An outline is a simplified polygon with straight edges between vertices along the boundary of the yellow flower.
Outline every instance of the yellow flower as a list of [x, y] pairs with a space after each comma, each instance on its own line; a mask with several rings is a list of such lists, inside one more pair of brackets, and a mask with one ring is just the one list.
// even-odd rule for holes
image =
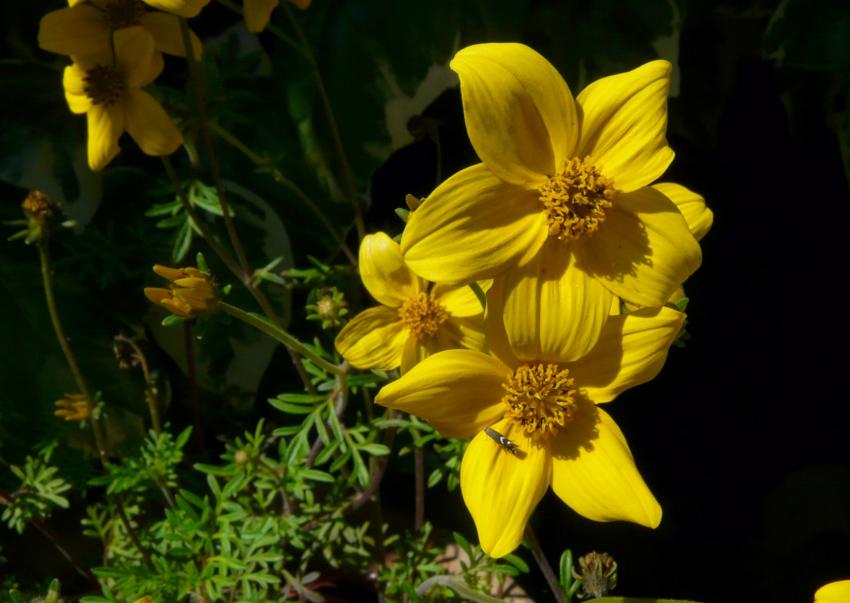
[[574, 321], [571, 351], [579, 357], [594, 347], [615, 296], [645, 307], [661, 306], [701, 262], [701, 251], [676, 205], [659, 190], [648, 186], [663, 173], [674, 157], [665, 137], [670, 63], [655, 60], [629, 72], [607, 77], [592, 83], [574, 99], [562, 77], [542, 56], [522, 44], [478, 44], [459, 51], [450, 64], [459, 77], [468, 136], [482, 162], [458, 172], [439, 186], [411, 216], [400, 243], [407, 263], [421, 277], [439, 282], [462, 283], [503, 274], [507, 307], [526, 308], [530, 289], [537, 288], [542, 303], [568, 303]]
[[831, 582], [820, 587], [815, 594], [815, 603], [850, 603], [850, 580], [840, 580], [837, 582]]
[[824, 585], [816, 591], [814, 601], [816, 603], [850, 603], [850, 580], [841, 580]]
[[429, 291], [427, 282], [417, 276], [404, 264], [399, 245], [383, 232], [365, 236], [359, 249], [359, 267], [362, 280], [369, 293], [382, 305], [365, 310], [356, 316], [341, 330], [335, 341], [336, 348], [351, 365], [363, 369], [391, 370], [400, 366], [404, 373], [423, 358], [440, 350], [462, 347], [481, 349], [484, 344], [482, 305], [470, 288], [436, 284]]
[[172, 313], [183, 318], [189, 318], [209, 310], [217, 304], [217, 296], [213, 285], [207, 275], [194, 267], [178, 268], [172, 268], [156, 264], [153, 268], [155, 273], [170, 281], [170, 288], [144, 288], [144, 294], [149, 300], [164, 307]]
[[[268, 24], [273, 9], [278, 6], [280, 0], [244, 0], [243, 7], [244, 16], [247, 29], [252, 32], [262, 32]], [[307, 9], [310, 5], [312, 0], [288, 0], [302, 10]]]
[[55, 401], [56, 409], [53, 415], [64, 418], [67, 421], [81, 422], [87, 420], [91, 413], [91, 407], [89, 402], [86, 397], [81, 394], [69, 394], [65, 393], [65, 398]]
[[[141, 0], [92, 0], [85, 2], [78, 0], [69, 0], [70, 7], [50, 12], [41, 19], [38, 37], [39, 45], [42, 49], [59, 54], [81, 57], [109, 52], [113, 32], [133, 26], [142, 26], [153, 38], [157, 51], [183, 57], [186, 53], [177, 15], [156, 11], [149, 11]], [[194, 33], [190, 32], [195, 58], [201, 57], [203, 45]]]
[[[482, 549], [495, 558], [508, 554], [521, 542], [528, 517], [551, 483], [554, 493], [581, 515], [596, 521], [626, 520], [654, 528], [659, 524], [662, 510], [638, 472], [624, 437], [614, 420], [597, 405], [610, 401], [627, 388], [650, 380], [659, 372], [684, 320], [684, 315], [667, 307], [642, 309], [626, 315], [612, 316], [606, 323], [596, 346], [587, 355], [575, 361], [564, 361], [573, 355], [552, 332], [561, 329], [560, 312], [526, 308], [531, 317], [523, 320], [528, 345], [518, 350], [509, 344], [501, 320], [503, 308], [490, 304], [485, 334], [493, 355], [469, 350], [447, 350], [425, 359], [398, 380], [383, 387], [375, 402], [425, 418], [447, 437], [472, 438], [461, 463], [461, 487], [464, 500], [475, 522]], [[518, 317], [504, 314], [505, 323]], [[488, 294], [488, 303], [499, 298]]]
[[114, 32], [115, 60], [105, 54], [76, 59], [73, 65], [65, 68], [63, 81], [66, 99], [71, 111], [78, 114], [87, 114], [88, 128], [88, 163], [95, 172], [105, 167], [120, 152], [118, 141], [125, 129], [146, 154], [157, 156], [167, 155], [174, 152], [182, 142], [182, 136], [161, 105], [148, 93], [140, 89], [155, 80], [163, 68], [162, 56], [154, 50], [153, 39], [140, 27], [133, 27]]

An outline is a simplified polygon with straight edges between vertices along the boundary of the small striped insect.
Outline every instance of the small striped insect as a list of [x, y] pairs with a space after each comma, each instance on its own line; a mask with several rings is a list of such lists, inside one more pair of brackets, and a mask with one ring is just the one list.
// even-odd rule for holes
[[520, 456], [520, 450], [516, 444], [505, 436], [496, 431], [490, 427], [486, 427], [483, 432], [496, 442], [500, 446], [508, 451], [515, 456]]

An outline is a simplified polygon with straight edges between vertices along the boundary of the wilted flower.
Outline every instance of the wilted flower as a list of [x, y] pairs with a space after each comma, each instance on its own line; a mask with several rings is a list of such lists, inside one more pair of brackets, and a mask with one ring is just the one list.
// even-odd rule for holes
[[162, 56], [155, 51], [152, 38], [140, 27], [132, 27], [115, 32], [115, 61], [110, 52], [85, 58], [77, 58], [74, 64], [65, 68], [63, 81], [67, 103], [73, 113], [87, 114], [88, 128], [88, 163], [95, 172], [105, 167], [120, 152], [118, 141], [125, 129], [146, 154], [157, 156], [167, 155], [174, 152], [182, 142], [182, 136], [160, 104], [148, 93], [141, 88], [154, 81], [163, 68]]
[[[655, 528], [661, 520], [661, 508], [639, 474], [624, 437], [614, 420], [598, 406], [615, 398], [621, 391], [652, 379], [661, 369], [669, 348], [681, 329], [685, 315], [667, 307], [644, 309], [624, 315], [612, 316], [605, 325], [594, 349], [574, 362], [569, 338], [557, 337], [571, 321], [561, 308], [529, 305], [524, 315], [503, 313], [497, 294], [488, 295], [487, 342], [494, 355], [468, 350], [443, 351], [423, 360], [400, 379], [383, 387], [375, 402], [423, 417], [447, 437], [472, 438], [461, 464], [461, 487], [464, 500], [475, 521], [482, 549], [494, 558], [508, 554], [521, 542], [528, 517], [551, 483], [554, 493], [578, 513], [597, 521], [625, 520]], [[513, 328], [527, 344], [519, 348], [509, 344], [502, 321], [517, 321]]]
[[[176, 15], [158, 11], [150, 11], [141, 0], [69, 0], [70, 7], [51, 11], [40, 20], [38, 39], [39, 46], [47, 51], [79, 58], [111, 51], [112, 36], [114, 32], [133, 26], [141, 26], [153, 39], [155, 47], [158, 51], [182, 57], [186, 55], [179, 19]], [[202, 55], [203, 47], [196, 35], [190, 31], [194, 57]]]
[[164, 307], [172, 313], [183, 318], [189, 318], [209, 310], [215, 306], [218, 300], [215, 289], [208, 275], [194, 267], [178, 268], [172, 268], [156, 264], [153, 268], [154, 272], [170, 281], [170, 288], [145, 288], [144, 293], [149, 300]]
[[407, 371], [423, 358], [440, 350], [463, 347], [481, 349], [484, 343], [482, 305], [470, 287], [437, 285], [430, 288], [424, 280], [416, 276], [405, 264], [398, 244], [383, 232], [365, 236], [359, 249], [359, 266], [361, 278], [367, 290], [382, 305], [365, 310], [356, 316], [341, 330], [335, 341], [336, 348], [351, 365], [358, 368], [390, 370], [401, 367], [402, 372]]
[[91, 405], [88, 399], [82, 394], [70, 394], [66, 393], [64, 398], [60, 399], [55, 402], [56, 409], [53, 415], [64, 418], [67, 421], [81, 422], [87, 420], [91, 413]]
[[[270, 19], [272, 11], [278, 6], [280, 0], [244, 0], [243, 5], [243, 11], [247, 29], [252, 32], [259, 32], [265, 29]], [[288, 0], [302, 10], [307, 9], [310, 5], [312, 0]]]
[[574, 572], [575, 576], [582, 579], [581, 590], [581, 597], [598, 599], [607, 595], [617, 586], [617, 564], [613, 557], [606, 553], [591, 552], [578, 559], [579, 570]]

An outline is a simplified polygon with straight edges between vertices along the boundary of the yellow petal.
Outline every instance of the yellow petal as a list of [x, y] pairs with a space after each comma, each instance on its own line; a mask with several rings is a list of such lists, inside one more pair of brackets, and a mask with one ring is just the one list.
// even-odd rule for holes
[[85, 93], [85, 71], [75, 64], [65, 67], [63, 74], [63, 86], [65, 90], [65, 97], [70, 109], [73, 113], [80, 114], [86, 113], [92, 106], [91, 99]]
[[667, 115], [667, 100], [671, 67], [670, 62], [659, 60], [651, 62], [631, 71], [603, 78], [592, 83], [580, 93], [577, 100], [581, 110], [581, 139], [577, 156], [582, 157], [589, 156], [606, 177], [613, 178], [616, 189], [629, 192], [647, 185], [662, 175], [675, 156], [666, 139]]
[[92, 6], [85, 4], [78, 5], [49, 12], [41, 20], [39, 24], [38, 41], [39, 47], [47, 51], [65, 55], [89, 55], [98, 53], [109, 48], [110, 38], [110, 30], [101, 12]]
[[637, 469], [623, 434], [610, 416], [598, 407], [587, 404], [577, 413], [573, 421], [551, 441], [553, 491], [568, 505], [578, 513], [594, 521], [610, 521], [623, 520], [654, 528], [660, 523], [662, 511]]
[[[186, 50], [182, 35], [179, 19], [176, 15], [162, 12], [148, 12], [141, 19], [142, 26], [151, 34], [154, 39], [156, 49], [167, 54], [182, 57], [186, 57]], [[200, 40], [194, 32], [190, 30], [190, 38], [192, 46], [193, 56], [196, 60], [201, 58], [203, 51], [203, 46]]]
[[151, 268], [156, 274], [170, 281], [174, 281], [178, 279], [186, 277], [188, 273], [186, 269], [178, 268], [173, 268], [162, 265], [156, 264]]
[[662, 193], [676, 205], [684, 217], [693, 236], [699, 241], [707, 234], [713, 223], [713, 212], [706, 206], [704, 198], [700, 195], [679, 184], [670, 182], [653, 184], [652, 187]]
[[818, 589], [815, 594], [815, 603], [850, 603], [850, 580], [842, 580], [826, 584]]
[[116, 64], [126, 79], [128, 88], [137, 88], [152, 82], [162, 70], [163, 62], [161, 54], [156, 52], [153, 35], [140, 25], [115, 31], [113, 35], [115, 47]]
[[442, 325], [434, 338], [436, 342], [436, 351], [457, 348], [464, 348], [473, 350], [484, 351], [486, 342], [484, 331], [483, 314], [477, 317], [462, 318], [458, 317], [451, 317]]
[[377, 404], [414, 414], [431, 422], [440, 432], [449, 437], [465, 438], [496, 422], [504, 413], [502, 385], [511, 373], [510, 369], [494, 358], [483, 353], [469, 350], [449, 350], [437, 353], [424, 359], [398, 380], [383, 386], [375, 400]]
[[93, 105], [87, 113], [88, 135], [88, 161], [90, 168], [94, 171], [101, 171], [120, 151], [118, 141], [124, 130], [125, 119], [119, 103], [108, 107], [101, 105]]
[[548, 236], [546, 217], [535, 193], [503, 182], [495, 176], [481, 163], [460, 171], [442, 183], [411, 216], [402, 236], [401, 248], [408, 266], [415, 272], [427, 280], [451, 284], [465, 283], [489, 278], [533, 257]]
[[197, 16], [203, 7], [207, 5], [210, 0], [142, 0], [148, 5], [161, 10], [173, 13], [182, 17], [191, 18]]
[[573, 377], [589, 399], [597, 404], [611, 401], [624, 390], [649, 381], [659, 373], [666, 359], [669, 348], [680, 332], [686, 315], [667, 307], [641, 309], [628, 314], [610, 317], [603, 328], [599, 341], [589, 354], [568, 366]]
[[495, 175], [507, 182], [534, 187], [553, 174], [562, 160], [572, 155], [576, 144], [578, 125], [575, 103], [569, 88], [555, 68], [542, 56], [525, 45], [513, 43], [488, 43], [466, 47], [456, 54], [450, 65], [459, 75], [466, 125], [471, 142], [479, 157]]
[[148, 93], [139, 89], [132, 89], [127, 91], [123, 103], [126, 113], [126, 124], [128, 132], [145, 154], [156, 156], [162, 156], [172, 154], [182, 143], [182, 136], [174, 123], [159, 103]]
[[161, 304], [162, 300], [172, 295], [170, 289], [161, 288], [145, 287], [144, 290], [144, 295], [152, 302], [156, 304]]
[[424, 285], [405, 263], [399, 245], [382, 231], [365, 236], [360, 245], [358, 262], [361, 279], [368, 292], [380, 303], [390, 307], [397, 307], [411, 297], [415, 297], [424, 290]]
[[407, 373], [414, 367], [431, 354], [427, 346], [422, 343], [418, 338], [410, 336], [404, 343], [403, 346], [400, 369], [401, 376]]
[[503, 317], [504, 316], [505, 276], [493, 279], [492, 285], [487, 294], [487, 303], [484, 326], [487, 344], [489, 351], [511, 369], [515, 369], [520, 363], [512, 348], [505, 329]]
[[609, 313], [613, 296], [600, 282], [576, 268], [571, 245], [550, 238], [535, 258], [525, 266], [504, 274], [504, 309], [503, 320], [507, 336], [514, 354], [522, 360], [547, 360], [557, 362], [574, 360], [583, 356], [595, 346]]
[[676, 206], [662, 194], [649, 186], [631, 193], [619, 195], [601, 227], [593, 236], [581, 240], [575, 245], [578, 267], [601, 281], [614, 294], [629, 302], [644, 306], [660, 306], [666, 303], [673, 291], [693, 273], [701, 263], [701, 250]]
[[401, 324], [397, 310], [381, 306], [366, 309], [358, 314], [340, 331], [335, 340], [336, 349], [352, 366], [362, 369], [392, 370], [399, 367], [401, 360], [404, 343], [409, 336], [408, 332]]
[[483, 316], [484, 308], [472, 288], [466, 285], [446, 285], [437, 283], [434, 287], [431, 294], [433, 299], [443, 306], [451, 316], [458, 317], [462, 317]]
[[265, 29], [270, 19], [273, 9], [279, 4], [279, 0], [244, 0], [244, 16], [247, 29], [252, 32], [260, 32]]
[[480, 432], [473, 438], [464, 454], [461, 467], [461, 488], [464, 501], [474, 520], [483, 551], [495, 558], [510, 554], [521, 542], [528, 519], [549, 486], [552, 464], [547, 448], [535, 446], [511, 420], [503, 420], [491, 427], [498, 433], [508, 438], [516, 444], [520, 452], [518, 457], [496, 442], [487, 434]]

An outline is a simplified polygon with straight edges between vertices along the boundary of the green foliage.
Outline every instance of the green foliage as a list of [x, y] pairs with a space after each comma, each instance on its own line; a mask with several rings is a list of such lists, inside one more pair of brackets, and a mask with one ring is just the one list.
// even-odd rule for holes
[[71, 489], [71, 485], [58, 474], [58, 468], [49, 464], [50, 458], [56, 446], [48, 446], [35, 456], [27, 456], [23, 466], [11, 465], [6, 466], [12, 475], [20, 481], [10, 493], [0, 493], [0, 504], [4, 507], [0, 519], [10, 528], [21, 534], [30, 522], [39, 522], [49, 518], [54, 508], [68, 509], [69, 501], [63, 494]]

